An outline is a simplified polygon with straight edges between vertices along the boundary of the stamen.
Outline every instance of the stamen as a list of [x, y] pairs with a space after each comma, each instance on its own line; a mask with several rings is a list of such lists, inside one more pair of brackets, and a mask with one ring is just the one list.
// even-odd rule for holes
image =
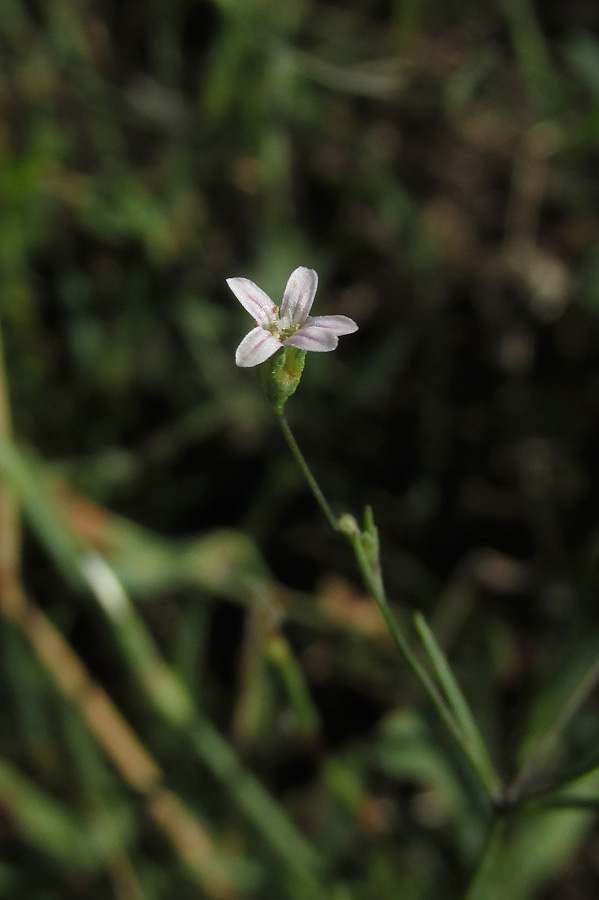
[[280, 311], [280, 306], [274, 305], [273, 308], [273, 313], [276, 315], [278, 315]]

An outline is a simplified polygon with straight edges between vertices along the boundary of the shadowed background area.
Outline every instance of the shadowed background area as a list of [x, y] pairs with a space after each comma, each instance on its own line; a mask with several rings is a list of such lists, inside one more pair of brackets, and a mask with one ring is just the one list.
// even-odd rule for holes
[[[403, 621], [422, 609], [452, 664], [506, 783], [515, 776], [598, 655], [599, 249], [599, 11], [592, 1], [313, 0], [3, 0], [0, 10], [0, 315], [5, 371], [0, 380], [0, 895], [31, 900], [206, 898], [375, 900], [464, 898], [488, 828], [488, 811], [466, 763], [395, 652], [346, 548], [329, 530], [280, 436], [254, 370], [236, 369], [233, 351], [252, 323], [224, 282], [228, 276], [250, 277], [278, 303], [290, 272], [302, 264], [320, 274], [314, 315], [350, 315], [361, 327], [332, 353], [308, 355], [301, 385], [286, 409], [295, 434], [335, 512], [375, 509], [388, 595]], [[508, 825], [485, 900], [591, 900], [597, 893], [599, 838], [591, 803], [588, 811], [532, 812]], [[592, 695], [559, 737], [534, 785], [540, 790], [585, 773], [584, 794], [599, 795], [597, 701]]]

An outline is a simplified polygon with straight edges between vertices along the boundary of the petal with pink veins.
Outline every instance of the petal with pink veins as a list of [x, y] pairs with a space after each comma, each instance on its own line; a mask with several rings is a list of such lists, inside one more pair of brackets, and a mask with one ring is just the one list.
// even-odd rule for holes
[[294, 323], [305, 324], [314, 300], [318, 284], [318, 276], [315, 270], [304, 267], [298, 267], [293, 271], [288, 280], [281, 305], [281, 315], [290, 317]]
[[260, 327], [256, 327], [249, 332], [243, 339], [237, 348], [235, 356], [235, 361], [238, 367], [251, 367], [260, 364], [270, 357], [282, 347], [281, 342], [266, 330]]
[[285, 341], [285, 345], [293, 346], [305, 350], [317, 352], [325, 352], [333, 350], [338, 346], [338, 337], [331, 331], [318, 326], [313, 326], [311, 319], [306, 325]]
[[329, 315], [325, 316], [310, 317], [306, 327], [315, 325], [333, 333], [338, 336], [349, 334], [353, 333], [358, 330], [358, 325], [349, 317], [342, 315]]
[[252, 316], [259, 325], [266, 326], [269, 324], [274, 305], [272, 300], [265, 292], [249, 279], [241, 277], [227, 278], [228, 286], [248, 313]]

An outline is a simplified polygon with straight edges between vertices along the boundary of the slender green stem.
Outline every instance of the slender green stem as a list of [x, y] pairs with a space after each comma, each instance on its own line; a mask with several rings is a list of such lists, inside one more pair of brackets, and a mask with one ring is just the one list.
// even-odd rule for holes
[[449, 729], [459, 743], [464, 747], [464, 738], [457, 722], [429, 675], [420, 662], [410, 645], [389, 605], [380, 574], [373, 572], [361, 542], [359, 535], [350, 535], [349, 539], [367, 589], [376, 603], [384, 619], [393, 640], [409, 667], [420, 682]]
[[333, 531], [336, 532], [340, 531], [338, 521], [334, 514], [311, 471], [306, 460], [295, 439], [287, 422], [285, 415], [282, 412], [278, 414], [278, 419], [284, 436], [293, 456], [307, 481], [318, 504]]
[[[367, 509], [365, 519], [365, 531], [361, 530], [355, 519], [350, 514], [336, 518], [300, 449], [282, 412], [278, 416], [284, 436], [322, 511], [333, 530], [343, 535], [351, 545], [366, 588], [380, 610], [394, 643], [472, 765], [491, 800], [496, 799], [501, 787], [479, 732], [465, 700], [454, 678], [448, 676], [449, 666], [443, 659], [443, 667], [439, 665], [440, 650], [436, 653], [437, 664], [437, 674], [448, 695], [447, 700], [413, 650], [388, 601], [381, 572], [378, 544], [378, 537], [371, 512]], [[433, 637], [426, 625], [426, 635], [431, 639], [424, 645], [429, 647]]]
[[411, 648], [390, 607], [386, 595], [379, 567], [371, 564], [364, 549], [360, 532], [356, 525], [355, 532], [341, 528], [338, 520], [333, 513], [294, 437], [283, 413], [278, 418], [285, 438], [321, 509], [333, 531], [344, 534], [351, 544], [366, 587], [377, 605], [388, 627], [391, 637], [412, 671], [421, 683], [451, 732], [459, 743], [464, 747], [464, 738], [458, 724], [437, 688]]

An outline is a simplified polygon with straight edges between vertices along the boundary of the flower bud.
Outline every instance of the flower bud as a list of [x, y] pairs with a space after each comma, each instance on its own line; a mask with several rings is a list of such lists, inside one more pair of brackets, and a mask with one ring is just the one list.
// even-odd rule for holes
[[340, 532], [350, 539], [355, 538], [359, 538], [361, 534], [359, 526], [354, 516], [344, 512], [338, 519], [338, 528]]
[[291, 346], [286, 347], [264, 362], [261, 367], [261, 376], [264, 389], [269, 402], [275, 413], [281, 414], [285, 403], [298, 387], [304, 367], [306, 351]]

